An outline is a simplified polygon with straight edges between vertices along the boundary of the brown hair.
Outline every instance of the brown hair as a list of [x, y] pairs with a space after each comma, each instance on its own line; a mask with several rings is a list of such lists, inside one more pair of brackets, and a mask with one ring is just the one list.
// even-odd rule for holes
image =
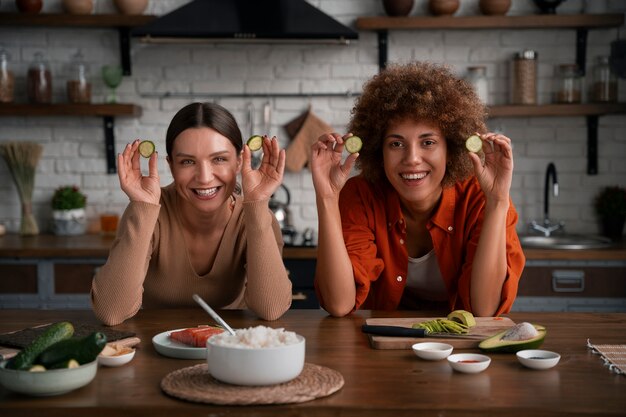
[[349, 126], [348, 131], [362, 138], [363, 145], [356, 163], [365, 178], [372, 182], [386, 180], [382, 159], [382, 143], [388, 127], [392, 122], [408, 118], [413, 120], [432, 123], [441, 130], [447, 144], [447, 168], [442, 182], [442, 186], [449, 186], [472, 175], [473, 169], [464, 144], [467, 137], [477, 132], [482, 133], [486, 131], [485, 121], [486, 110], [471, 85], [456, 76], [446, 67], [432, 63], [417, 62], [409, 64], [390, 66], [376, 75], [364, 85], [363, 94], [357, 99]]
[[216, 131], [228, 139], [234, 146], [238, 156], [243, 147], [243, 141], [241, 132], [235, 119], [229, 111], [220, 105], [213, 103], [205, 103], [195, 102], [184, 107], [177, 112], [171, 121], [166, 134], [166, 147], [167, 157], [171, 154], [174, 142], [181, 132], [189, 128], [194, 128], [207, 127]]

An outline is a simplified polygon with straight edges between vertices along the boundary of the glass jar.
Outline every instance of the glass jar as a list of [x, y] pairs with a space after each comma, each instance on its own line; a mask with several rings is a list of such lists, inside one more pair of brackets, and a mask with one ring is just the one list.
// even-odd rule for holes
[[511, 104], [532, 105], [537, 104], [537, 59], [538, 55], [536, 51], [530, 50], [525, 50], [516, 54], [512, 62], [511, 81]]
[[52, 103], [52, 77], [48, 65], [44, 60], [41, 51], [34, 54], [34, 59], [29, 67], [27, 77], [27, 93], [29, 102], [37, 104], [48, 103]]
[[590, 100], [593, 102], [616, 102], [618, 97], [618, 83], [616, 74], [611, 69], [608, 56], [599, 56], [592, 71], [592, 82], [589, 94]]
[[15, 81], [13, 72], [9, 68], [9, 57], [8, 52], [3, 49], [0, 49], [0, 102], [5, 103], [10, 103], [14, 101], [14, 89]]
[[467, 72], [466, 79], [473, 87], [479, 98], [484, 104], [488, 104], [489, 96], [488, 82], [486, 74], [486, 66], [473, 66], [467, 68]]
[[581, 75], [576, 64], [562, 64], [557, 67], [554, 88], [554, 103], [581, 103], [582, 95], [581, 93], [582, 79]]
[[84, 59], [82, 54], [79, 50], [72, 58], [69, 68], [70, 72], [66, 86], [68, 101], [71, 103], [91, 103], [91, 88], [89, 68]]

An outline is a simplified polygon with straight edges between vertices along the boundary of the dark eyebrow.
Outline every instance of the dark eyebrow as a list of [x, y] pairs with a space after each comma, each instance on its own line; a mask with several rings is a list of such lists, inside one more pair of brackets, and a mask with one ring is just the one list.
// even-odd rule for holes
[[[419, 135], [419, 139], [427, 138], [430, 137], [434, 136], [438, 136], [435, 132], [431, 131], [432, 132], [426, 132]], [[391, 133], [393, 134], [386, 135], [384, 139], [392, 138], [393, 139], [404, 139], [404, 136], [397, 134]]]
[[[225, 154], [227, 154], [230, 152], [227, 150], [223, 150], [225, 151], [219, 151], [208, 155], [209, 157], [213, 157], [218, 156]], [[174, 154], [175, 157], [192, 158], [195, 156], [181, 152]]]

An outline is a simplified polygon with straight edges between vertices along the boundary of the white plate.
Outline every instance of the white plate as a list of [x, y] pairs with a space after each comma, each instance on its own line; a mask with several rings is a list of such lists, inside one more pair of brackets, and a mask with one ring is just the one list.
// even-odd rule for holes
[[165, 356], [180, 359], [198, 359], [205, 360], [207, 349], [203, 348], [193, 347], [174, 341], [169, 338], [169, 333], [185, 329], [177, 329], [163, 332], [156, 335], [151, 339], [154, 347], [157, 352]]

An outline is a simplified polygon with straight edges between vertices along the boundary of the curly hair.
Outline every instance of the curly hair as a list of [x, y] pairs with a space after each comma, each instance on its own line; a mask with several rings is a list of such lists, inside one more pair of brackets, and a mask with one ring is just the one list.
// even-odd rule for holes
[[432, 123], [440, 129], [447, 142], [447, 169], [441, 184], [446, 187], [473, 175], [473, 169], [465, 147], [465, 139], [472, 134], [485, 132], [486, 109], [470, 84], [454, 75], [447, 67], [431, 63], [415, 62], [409, 64], [389, 66], [365, 83], [363, 94], [357, 99], [347, 131], [362, 138], [363, 145], [356, 163], [363, 176], [371, 182], [386, 180], [382, 159], [382, 145], [387, 130], [391, 123], [408, 118], [415, 121]]

